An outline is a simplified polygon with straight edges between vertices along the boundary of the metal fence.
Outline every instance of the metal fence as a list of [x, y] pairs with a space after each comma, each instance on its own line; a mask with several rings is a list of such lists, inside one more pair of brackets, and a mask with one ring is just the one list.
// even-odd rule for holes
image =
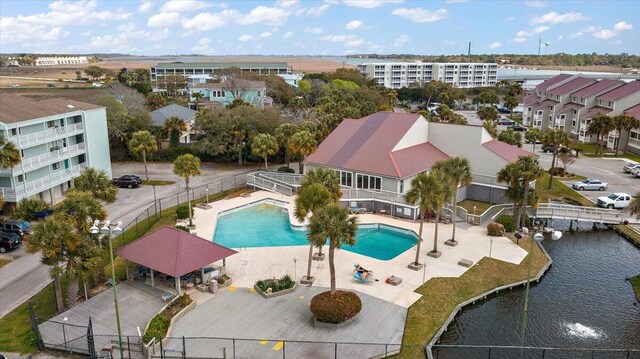
[[[480, 358], [494, 358], [498, 359], [507, 358], [546, 359], [588, 359], [640, 359], [640, 349], [608, 349], [586, 348], [570, 348], [536, 347], [502, 346], [458, 345], [445, 345], [442, 344], [433, 346], [433, 359], [442, 359], [465, 358], [469, 359]], [[520, 356], [521, 351], [523, 355]]]

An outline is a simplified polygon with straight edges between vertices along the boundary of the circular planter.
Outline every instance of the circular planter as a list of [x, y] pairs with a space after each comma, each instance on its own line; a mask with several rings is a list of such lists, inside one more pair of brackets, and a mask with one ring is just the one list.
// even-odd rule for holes
[[333, 296], [330, 291], [323, 292], [313, 297], [311, 301], [310, 310], [312, 312], [315, 326], [334, 328], [343, 326], [353, 321], [362, 309], [362, 304], [361, 300], [356, 293], [348, 291], [343, 291], [337, 290]]

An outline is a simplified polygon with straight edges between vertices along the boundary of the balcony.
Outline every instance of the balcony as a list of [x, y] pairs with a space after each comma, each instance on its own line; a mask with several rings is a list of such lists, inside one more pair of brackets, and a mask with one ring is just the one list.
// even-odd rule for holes
[[88, 165], [84, 162], [83, 164], [77, 165], [65, 170], [54, 173], [26, 183], [18, 183], [15, 189], [8, 187], [0, 187], [0, 192], [8, 202], [17, 202], [22, 199], [68, 181], [79, 174]]
[[77, 123], [55, 128], [46, 129], [46, 130], [14, 137], [9, 137], [9, 141], [13, 142], [20, 148], [30, 147], [33, 146], [78, 134], [83, 132], [83, 122]]
[[12, 170], [0, 169], [0, 173], [13, 173], [14, 175], [19, 174], [54, 163], [85, 152], [85, 143], [81, 143], [73, 145], [67, 147], [37, 156], [22, 159], [21, 164], [13, 168]]
[[627, 144], [629, 146], [635, 147], [636, 148], [640, 148], [640, 139], [636, 138], [629, 138]]

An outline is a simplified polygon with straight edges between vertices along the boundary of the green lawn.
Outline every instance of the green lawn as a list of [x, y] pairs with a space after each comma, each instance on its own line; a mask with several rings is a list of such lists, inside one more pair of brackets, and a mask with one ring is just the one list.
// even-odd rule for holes
[[630, 278], [630, 283], [631, 283], [635, 293], [636, 299], [638, 301], [640, 301], [640, 275], [637, 275], [637, 276]]
[[[492, 289], [504, 285], [526, 279], [528, 264], [528, 256], [518, 265], [485, 257], [460, 277], [436, 278], [431, 279], [415, 291], [423, 296], [409, 308], [404, 333], [401, 352], [395, 358], [425, 358], [424, 348], [458, 304]], [[539, 247], [534, 246], [534, 268], [533, 273], [538, 273], [548, 261]], [[520, 246], [527, 251], [531, 243], [527, 240], [520, 240]]]
[[142, 180], [142, 184], [145, 185], [150, 185], [161, 186], [173, 184], [177, 183], [174, 181], [156, 180]]
[[6, 265], [12, 261], [8, 259], [0, 259], [0, 268]]
[[[36, 353], [37, 349], [30, 326], [28, 304], [25, 303], [0, 319], [0, 352]], [[138, 222], [138, 232], [134, 226], [125, 231], [123, 236], [118, 236], [113, 242], [115, 250], [145, 234], [149, 231], [165, 225], [174, 225], [176, 220], [175, 206], [162, 211], [162, 216], [156, 223], [155, 216]], [[34, 309], [41, 322], [54, 316], [56, 312], [55, 294], [52, 283], [34, 296], [31, 300], [34, 304]], [[208, 196], [210, 201], [236, 197], [251, 190], [247, 188], [238, 188]], [[125, 261], [119, 257], [115, 259], [116, 275], [120, 280], [125, 280]], [[104, 273], [111, 274], [111, 269], [108, 253], [103, 262]], [[192, 202], [196, 204], [205, 201], [203, 197]], [[67, 284], [63, 279], [63, 294]]]
[[492, 206], [492, 204], [491, 203], [465, 199], [465, 200], [458, 202], [457, 205], [462, 207], [466, 209], [467, 210], [469, 214], [474, 214], [474, 206], [475, 208], [475, 214], [479, 215], [485, 212], [488, 208]]
[[[605, 147], [603, 158], [625, 158], [636, 162], [640, 162], [640, 155], [635, 154], [628, 152], [624, 152], [621, 150], [618, 156], [615, 157], [614, 150]], [[580, 144], [576, 146], [581, 149], [580, 154], [589, 157], [596, 158], [601, 156], [595, 154], [596, 145], [591, 143], [589, 144]]]
[[[536, 191], [539, 197], [539, 203], [545, 203], [554, 200], [561, 201], [566, 200], [574, 202], [584, 206], [595, 207], [596, 205], [584, 196], [564, 184], [556, 177], [553, 178], [552, 189], [548, 189], [549, 174], [545, 172], [536, 182]], [[577, 176], [570, 177], [562, 177], [559, 179], [576, 181], [585, 179], [585, 176]]]

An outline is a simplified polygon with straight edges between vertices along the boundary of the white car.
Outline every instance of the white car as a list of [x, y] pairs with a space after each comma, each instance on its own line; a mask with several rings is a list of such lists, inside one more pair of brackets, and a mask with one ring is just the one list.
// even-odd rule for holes
[[611, 209], [615, 208], [620, 209], [626, 208], [630, 204], [631, 198], [630, 194], [622, 193], [613, 193], [608, 196], [604, 197], [598, 197], [597, 203], [599, 207], [603, 207]]
[[100, 82], [95, 82], [91, 85], [94, 87], [103, 87], [104, 85], [104, 83]]
[[623, 171], [627, 173], [632, 173], [633, 170], [636, 169], [640, 168], [640, 164], [628, 164], [623, 167]]
[[600, 181], [601, 180], [595, 179], [584, 179], [586, 180], [579, 181], [572, 184], [572, 188], [580, 191], [587, 190], [593, 190], [604, 191], [608, 188], [608, 183]]
[[640, 177], [640, 167], [636, 167], [636, 168], [631, 169], [631, 174], [635, 176], [636, 177]]

